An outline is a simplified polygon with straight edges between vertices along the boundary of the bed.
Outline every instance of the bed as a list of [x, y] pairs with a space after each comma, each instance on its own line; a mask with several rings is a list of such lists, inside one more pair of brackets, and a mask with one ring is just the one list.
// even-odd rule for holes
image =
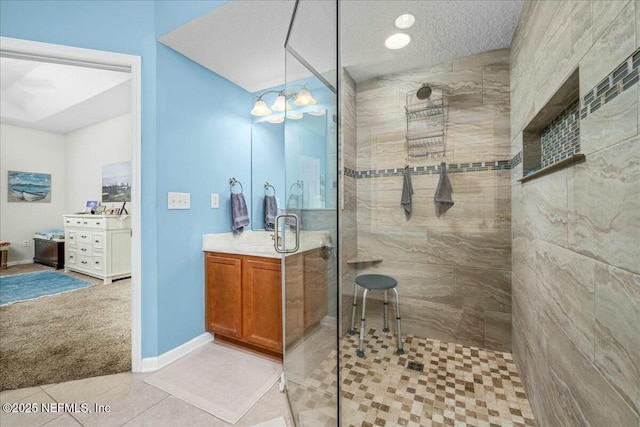
[[53, 229], [49, 230], [41, 231], [36, 232], [33, 238], [34, 242], [35, 254], [33, 259], [34, 263], [38, 263], [54, 267], [58, 269], [64, 268], [65, 257], [64, 246], [65, 233], [63, 229]]

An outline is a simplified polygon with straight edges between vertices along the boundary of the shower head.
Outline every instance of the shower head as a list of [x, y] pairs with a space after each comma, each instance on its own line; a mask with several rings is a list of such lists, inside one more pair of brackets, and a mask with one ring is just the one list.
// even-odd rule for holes
[[431, 87], [427, 84], [423, 84], [417, 91], [416, 95], [418, 99], [422, 100], [429, 99], [432, 92], [432, 91]]

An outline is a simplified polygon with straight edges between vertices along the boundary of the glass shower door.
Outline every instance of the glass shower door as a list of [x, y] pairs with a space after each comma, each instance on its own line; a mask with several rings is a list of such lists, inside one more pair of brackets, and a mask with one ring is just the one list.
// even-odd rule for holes
[[[338, 274], [336, 246], [337, 238], [337, 138], [336, 51], [335, 36], [337, 3], [333, 1], [300, 0], [295, 9], [286, 46], [285, 97], [291, 108], [287, 107], [284, 130], [285, 150], [285, 196], [282, 207], [287, 215], [279, 223], [284, 249], [299, 246], [297, 250], [282, 255], [285, 344], [284, 349], [285, 387], [296, 426], [338, 426], [339, 385], [337, 364]], [[325, 37], [322, 44], [316, 42]]]

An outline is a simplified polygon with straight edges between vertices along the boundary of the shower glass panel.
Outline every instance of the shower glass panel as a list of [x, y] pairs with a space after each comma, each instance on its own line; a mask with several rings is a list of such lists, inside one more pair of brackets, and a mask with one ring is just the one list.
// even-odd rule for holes
[[[283, 207], [286, 213], [296, 215], [281, 219], [283, 247], [292, 248], [297, 245], [290, 240], [297, 239], [300, 247], [297, 251], [283, 255], [284, 326], [285, 330], [284, 363], [285, 385], [295, 425], [339, 425], [339, 387], [337, 363], [338, 275], [336, 242], [337, 238], [337, 97], [334, 84], [326, 77], [335, 76], [335, 43], [309, 43], [308, 37], [314, 40], [322, 35], [311, 31], [309, 21], [316, 21], [313, 28], [319, 24], [318, 17], [327, 20], [322, 23], [323, 31], [333, 32], [335, 41], [335, 1], [310, 1], [300, 0], [296, 7], [286, 48], [285, 73], [285, 94], [292, 108], [286, 111], [284, 129], [285, 181]], [[311, 94], [312, 101], [296, 102], [298, 96]], [[327, 9], [328, 4], [333, 5], [333, 18]]]

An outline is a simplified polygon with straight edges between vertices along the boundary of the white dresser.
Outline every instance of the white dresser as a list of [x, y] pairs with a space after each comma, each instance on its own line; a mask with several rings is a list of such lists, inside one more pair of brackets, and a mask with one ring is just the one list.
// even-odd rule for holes
[[65, 237], [65, 271], [74, 271], [103, 279], [105, 284], [109, 284], [114, 280], [131, 276], [131, 233], [130, 216], [121, 220], [113, 215], [80, 215], [64, 215]]

